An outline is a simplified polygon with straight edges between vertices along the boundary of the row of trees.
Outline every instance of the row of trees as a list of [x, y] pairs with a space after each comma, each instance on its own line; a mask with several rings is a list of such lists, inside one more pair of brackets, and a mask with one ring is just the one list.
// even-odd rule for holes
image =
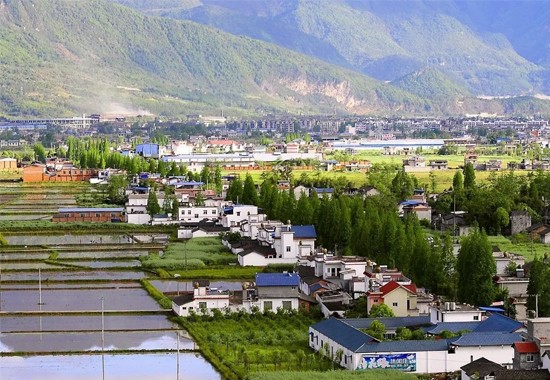
[[[396, 197], [383, 194], [371, 197], [335, 195], [319, 197], [313, 190], [309, 196], [303, 192], [297, 200], [293, 191], [280, 191], [274, 178], [265, 179], [257, 193], [252, 176], [248, 175], [243, 182], [239, 179], [233, 181], [228, 191], [228, 199], [261, 207], [271, 220], [290, 221], [294, 224], [314, 224], [318, 235], [317, 244], [339, 254], [362, 256], [379, 263], [398, 268], [420, 286], [426, 287], [435, 293], [456, 300], [478, 305], [488, 305], [496, 298], [497, 292], [492, 280], [496, 272], [492, 251], [485, 232], [475, 227], [473, 233], [462, 240], [460, 253], [457, 260], [453, 252], [453, 239], [450, 234], [428, 233], [414, 213], [402, 218], [398, 217]], [[414, 178], [399, 170], [389, 184], [392, 193], [406, 198], [415, 186]], [[463, 177], [461, 172], [455, 176], [457, 190], [467, 194], [476, 189], [475, 176], [467, 170]]]

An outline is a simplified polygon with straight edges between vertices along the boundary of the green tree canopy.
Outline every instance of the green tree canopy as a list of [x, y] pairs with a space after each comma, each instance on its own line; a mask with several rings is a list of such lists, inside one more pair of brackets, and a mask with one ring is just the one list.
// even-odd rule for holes
[[395, 317], [395, 315], [391, 308], [385, 304], [379, 304], [381, 305], [376, 305], [372, 306], [372, 307], [369, 314], [369, 318], [376, 318], [391, 317]]
[[458, 282], [458, 297], [459, 301], [464, 302], [478, 306], [486, 306], [491, 304], [494, 299], [495, 293], [495, 287], [493, 283], [493, 277], [496, 273], [496, 265], [492, 255], [492, 249], [489, 243], [485, 232], [476, 229], [462, 240], [457, 262]]

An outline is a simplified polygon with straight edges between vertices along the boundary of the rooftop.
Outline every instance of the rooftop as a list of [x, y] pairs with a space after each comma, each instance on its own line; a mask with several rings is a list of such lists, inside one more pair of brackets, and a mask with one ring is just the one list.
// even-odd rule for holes
[[84, 212], [123, 212], [125, 208], [80, 208], [76, 207], [78, 208], [59, 208], [58, 211], [59, 213]]
[[299, 286], [300, 282], [300, 276], [296, 273], [257, 273], [255, 277], [256, 287], [272, 286]]
[[516, 342], [522, 342], [522, 335], [515, 333], [489, 332], [474, 332], [472, 333], [467, 333], [461, 336], [457, 339], [453, 341], [452, 345], [461, 346], [491, 346], [508, 345], [510, 346]]
[[483, 357], [480, 358], [465, 365], [461, 367], [461, 370], [465, 372], [469, 376], [477, 373], [481, 379], [490, 374], [494, 371], [505, 369], [502, 366]]

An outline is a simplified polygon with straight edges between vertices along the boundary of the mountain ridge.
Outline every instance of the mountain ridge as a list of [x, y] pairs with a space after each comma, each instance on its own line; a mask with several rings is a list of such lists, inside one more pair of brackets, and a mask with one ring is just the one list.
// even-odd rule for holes
[[[456, 82], [474, 94], [504, 96], [533, 94], [539, 92], [550, 92], [550, 34], [546, 32], [550, 26], [550, 3], [538, 0], [529, 2], [496, 0], [489, 2], [481, 2], [450, 0], [395, 0], [391, 1], [363, 0], [234, 0], [230, 1], [208, 0], [196, 0], [182, 4], [176, 8], [162, 8], [162, 1], [151, 0], [148, 7], [140, 0], [115, 0], [130, 7], [141, 1], [141, 11], [178, 19], [187, 19], [213, 26], [232, 33], [272, 42], [299, 52], [315, 56], [328, 62], [351, 68], [380, 80], [393, 81], [406, 74], [429, 67], [439, 67]], [[151, 4], [157, 4], [152, 11]]]

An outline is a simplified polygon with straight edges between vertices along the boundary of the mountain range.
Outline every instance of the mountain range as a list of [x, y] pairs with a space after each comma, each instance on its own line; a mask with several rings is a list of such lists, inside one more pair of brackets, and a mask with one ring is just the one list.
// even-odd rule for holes
[[[58, 116], [79, 113], [152, 113], [162, 116], [179, 116], [192, 113], [243, 115], [345, 113], [392, 115], [454, 114], [483, 112], [512, 113], [550, 112], [550, 102], [523, 96], [545, 91], [549, 55], [542, 49], [516, 49], [519, 40], [497, 31], [490, 32], [488, 23], [483, 24], [483, 31], [476, 31], [474, 17], [468, 22], [437, 9], [444, 7], [438, 3], [421, 2], [435, 19], [433, 23], [422, 17], [414, 18], [405, 5], [412, 2], [275, 0], [266, 1], [160, 0], [118, 0], [119, 4], [106, 0], [0, 0], [0, 116]], [[548, 37], [537, 32], [544, 26], [532, 27], [532, 39], [543, 43]], [[521, 95], [510, 99], [480, 99], [477, 95]], [[441, 52], [435, 48], [440, 40], [445, 40]], [[403, 9], [391, 10], [403, 3]], [[496, 31], [500, 24], [491, 25]]]

